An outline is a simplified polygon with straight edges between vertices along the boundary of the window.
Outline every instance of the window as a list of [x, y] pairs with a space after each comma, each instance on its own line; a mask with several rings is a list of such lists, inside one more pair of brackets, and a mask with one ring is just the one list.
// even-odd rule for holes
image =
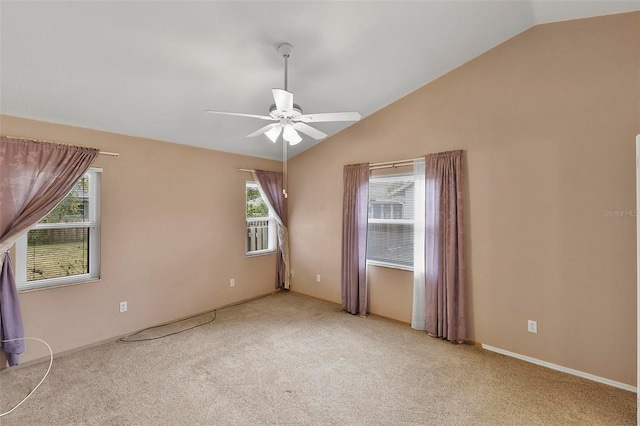
[[367, 247], [367, 261], [371, 264], [406, 269], [413, 269], [414, 239], [414, 174], [396, 174], [392, 175], [371, 176], [369, 183], [369, 201]]
[[257, 183], [253, 182], [246, 182], [246, 235], [245, 242], [247, 255], [253, 255], [271, 253], [275, 251], [276, 232], [275, 229], [275, 218], [269, 206], [264, 199]]
[[38, 224], [16, 242], [16, 282], [18, 290], [24, 290], [72, 284], [99, 279], [100, 247], [99, 240], [100, 232], [99, 209], [100, 175], [101, 170], [92, 168], [80, 178], [69, 194]]

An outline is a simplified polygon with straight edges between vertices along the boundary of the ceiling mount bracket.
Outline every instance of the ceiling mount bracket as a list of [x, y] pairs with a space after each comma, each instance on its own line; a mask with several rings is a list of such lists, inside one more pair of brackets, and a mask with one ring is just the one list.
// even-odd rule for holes
[[293, 51], [293, 46], [288, 43], [284, 43], [278, 46], [278, 51], [282, 56], [286, 58], [290, 56], [291, 55]]

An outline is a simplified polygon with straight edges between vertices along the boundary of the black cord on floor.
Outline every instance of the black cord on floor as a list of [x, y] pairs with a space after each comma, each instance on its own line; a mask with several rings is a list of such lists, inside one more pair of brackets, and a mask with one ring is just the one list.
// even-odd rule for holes
[[[133, 334], [122, 337], [119, 341], [127, 343], [156, 340], [161, 339], [169, 336], [177, 334], [200, 327], [204, 325], [212, 323], [216, 319], [217, 315], [217, 310], [212, 310], [214, 311], [207, 312], [186, 318], [166, 324], [162, 325], [154, 326], [143, 329]], [[214, 315], [212, 319], [208, 321], [185, 329], [170, 333], [164, 335], [151, 338], [132, 339], [128, 339], [129, 337], [134, 336], [146, 331], [159, 328], [164, 327], [204, 315], [211, 313]]]
[[[117, 341], [128, 343], [156, 340], [187, 331], [213, 322], [217, 318], [217, 309], [189, 317], [161, 325], [149, 327], [138, 331], [130, 335], [124, 336]], [[214, 317], [211, 320], [204, 323], [193, 326], [189, 328], [164, 335], [151, 338], [136, 339], [130, 340], [128, 338], [149, 330], [164, 327], [204, 315], [208, 314], [213, 313]], [[241, 301], [226, 306], [219, 309], [224, 309], [243, 304], [249, 301]], [[256, 300], [275, 294], [281, 290], [277, 290], [276, 292], [268, 294], [249, 300], [250, 301]]]

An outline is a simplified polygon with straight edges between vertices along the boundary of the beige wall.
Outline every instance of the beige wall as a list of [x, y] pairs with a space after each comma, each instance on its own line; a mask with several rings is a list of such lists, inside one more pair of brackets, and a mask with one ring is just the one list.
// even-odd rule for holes
[[[636, 386], [636, 327], [635, 216], [607, 217], [606, 211], [635, 210], [635, 135], [640, 132], [640, 12], [543, 25], [532, 28], [290, 160], [290, 214], [293, 290], [340, 303], [342, 167], [350, 163], [399, 160], [452, 149], [465, 149], [467, 166], [466, 231], [468, 246], [469, 339], [630, 385]], [[370, 268], [370, 312], [410, 321], [412, 272]], [[527, 319], [538, 321], [538, 334], [527, 333]], [[315, 281], [316, 273], [322, 276], [321, 284]]]
[[[467, 150], [467, 207], [469, 327], [473, 340], [624, 383], [636, 385], [635, 217], [607, 217], [605, 211], [635, 210], [634, 137], [640, 130], [640, 13], [635, 13], [542, 25], [525, 32], [294, 158], [290, 163], [290, 224], [294, 291], [340, 303], [342, 168], [347, 163], [398, 160], [451, 149]], [[139, 329], [272, 291], [275, 256], [248, 258], [244, 255], [243, 185], [248, 176], [236, 170], [239, 166], [279, 170], [278, 162], [0, 115], [0, 134], [55, 140], [120, 152], [120, 158], [100, 157], [95, 165], [102, 167], [102, 280], [96, 283], [19, 294], [27, 335], [47, 339], [57, 354]], [[412, 273], [373, 267], [369, 271], [371, 312], [408, 322], [411, 315]], [[21, 360], [28, 361], [46, 354], [33, 343]], [[539, 334], [526, 333], [526, 319], [538, 320]], [[120, 315], [117, 303], [127, 299], [130, 311]], [[229, 288], [229, 278], [236, 278], [237, 287]]]
[[[149, 326], [180, 318], [273, 291], [275, 284], [275, 254], [246, 258], [244, 245], [245, 223], [244, 184], [252, 175], [236, 170], [240, 167], [280, 170], [279, 162], [90, 130], [0, 115], [0, 128], [2, 135], [37, 138], [89, 146], [121, 153], [118, 158], [99, 156], [94, 165], [103, 168], [101, 184], [101, 282], [23, 293], [19, 295], [26, 336], [43, 338], [58, 353], [102, 341]], [[21, 361], [28, 361], [47, 354], [37, 343], [29, 343]], [[128, 301], [128, 313], [119, 313], [119, 301]], [[235, 278], [236, 286], [230, 289], [229, 278]]]

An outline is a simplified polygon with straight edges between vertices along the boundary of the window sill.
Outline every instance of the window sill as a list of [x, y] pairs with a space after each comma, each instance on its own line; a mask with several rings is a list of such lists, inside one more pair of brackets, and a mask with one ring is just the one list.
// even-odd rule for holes
[[263, 251], [258, 251], [245, 253], [246, 255], [246, 257], [257, 257], [267, 255], [275, 254], [276, 252], [276, 250], [261, 250]]
[[102, 280], [99, 278], [89, 278], [81, 280], [71, 282], [67, 282], [52, 284], [43, 284], [39, 285], [35, 284], [29, 284], [21, 286], [16, 285], [18, 293], [26, 293], [44, 290], [59, 288], [98, 282]]
[[401, 270], [412, 272], [414, 271], [413, 267], [382, 262], [375, 261], [371, 261], [367, 260], [366, 265], [367, 263], [367, 267], [370, 266], [384, 267], [385, 268]]

